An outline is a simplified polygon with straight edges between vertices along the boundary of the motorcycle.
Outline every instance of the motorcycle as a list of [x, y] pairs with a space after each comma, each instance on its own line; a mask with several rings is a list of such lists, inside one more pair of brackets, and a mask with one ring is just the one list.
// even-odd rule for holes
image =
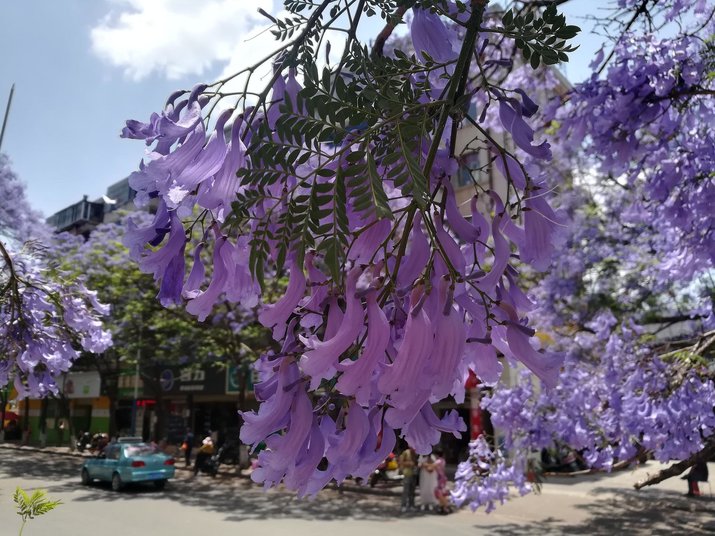
[[109, 443], [110, 439], [108, 434], [104, 433], [97, 433], [92, 436], [92, 438], [89, 446], [89, 450], [93, 452], [101, 452]]
[[196, 463], [198, 464], [198, 472], [210, 475], [212, 478], [217, 476], [220, 464], [219, 454], [217, 453], [212, 455], [203, 457], [201, 460], [197, 459]]
[[78, 452], [83, 452], [85, 449], [90, 447], [92, 443], [92, 438], [90, 432], [82, 432], [78, 437], [76, 444], [76, 448]]
[[368, 484], [371, 488], [377, 486], [375, 485], [380, 481], [390, 482], [402, 480], [402, 475], [399, 474], [397, 461], [394, 453], [391, 453], [375, 470], [369, 478]]
[[233, 441], [227, 441], [219, 448], [216, 454], [219, 463], [233, 465], [238, 465], [240, 462], [240, 443]]

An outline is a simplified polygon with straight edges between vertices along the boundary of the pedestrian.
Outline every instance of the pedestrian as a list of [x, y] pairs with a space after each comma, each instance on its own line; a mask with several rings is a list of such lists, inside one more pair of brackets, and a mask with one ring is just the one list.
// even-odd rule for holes
[[435, 457], [431, 454], [427, 456], [420, 456], [419, 461], [419, 490], [420, 508], [427, 510], [436, 509], [439, 503], [435, 494], [438, 482], [438, 477], [435, 464]]
[[434, 464], [433, 462], [434, 471], [437, 476], [437, 485], [434, 492], [435, 497], [439, 504], [438, 512], [442, 514], [448, 514], [453, 510], [449, 498], [449, 493], [447, 487], [448, 480], [446, 473], [446, 462], [443, 456], [443, 452], [441, 448], [436, 448], [434, 451]]
[[688, 474], [681, 478], [688, 481], [688, 491], [686, 496], [691, 497], [701, 496], [701, 493], [699, 487], [698, 482], [707, 482], [709, 478], [709, 473], [706, 461], [700, 461], [692, 466]]
[[208, 435], [202, 442], [202, 444], [197, 453], [197, 454], [194, 466], [194, 475], [197, 475], [199, 471], [202, 467], [207, 459], [211, 458], [214, 453], [214, 444], [212, 438]]
[[194, 434], [188, 426], [182, 443], [181, 448], [184, 454], [185, 464], [186, 467], [190, 467], [191, 463], [191, 455], [194, 444]]
[[398, 457], [398, 467], [403, 477], [403, 489], [401, 503], [401, 512], [405, 512], [409, 510], [413, 510], [415, 506], [415, 498], [417, 459], [416, 453], [412, 447], [408, 446]]

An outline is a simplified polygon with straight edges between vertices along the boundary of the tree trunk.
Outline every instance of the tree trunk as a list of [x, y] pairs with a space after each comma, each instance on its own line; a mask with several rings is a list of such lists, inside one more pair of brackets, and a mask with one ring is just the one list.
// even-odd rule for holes
[[146, 385], [148, 385], [155, 402], [154, 409], [156, 416], [156, 424], [150, 431], [149, 438], [158, 441], [166, 436], [166, 417], [167, 413], [160, 378], [162, 367], [154, 366], [150, 369], [145, 371], [142, 375]]
[[48, 398], [43, 398], [41, 402], [40, 416], [39, 421], [40, 445], [43, 449], [46, 445], [47, 423]]
[[70, 400], [61, 393], [59, 398], [60, 406], [60, 421], [64, 420], [66, 422], [66, 426], [60, 435], [60, 447], [63, 443], [65, 438], [65, 433], [68, 433], [68, 442], [70, 450], [74, 450], [74, 447], [72, 439], [74, 436], [74, 429], [71, 417], [70, 404]]
[[6, 408], [8, 397], [8, 392], [6, 388], [3, 388], [0, 392], [0, 432], [4, 432], [4, 425], [6, 414]]

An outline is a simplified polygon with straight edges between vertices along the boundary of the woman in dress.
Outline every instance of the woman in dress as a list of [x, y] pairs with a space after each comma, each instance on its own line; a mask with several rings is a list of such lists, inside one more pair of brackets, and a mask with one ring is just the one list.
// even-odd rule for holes
[[435, 494], [438, 483], [438, 477], [434, 463], [436, 458], [432, 455], [420, 456], [419, 463], [419, 494], [420, 504], [422, 509], [432, 509], [437, 507], [439, 503]]

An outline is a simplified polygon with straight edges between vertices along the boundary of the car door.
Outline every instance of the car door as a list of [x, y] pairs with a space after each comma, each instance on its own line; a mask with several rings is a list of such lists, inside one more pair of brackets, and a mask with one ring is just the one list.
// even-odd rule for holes
[[119, 445], [108, 445], [104, 450], [106, 456], [102, 462], [100, 471], [101, 473], [100, 479], [110, 481], [119, 462], [120, 450]]

